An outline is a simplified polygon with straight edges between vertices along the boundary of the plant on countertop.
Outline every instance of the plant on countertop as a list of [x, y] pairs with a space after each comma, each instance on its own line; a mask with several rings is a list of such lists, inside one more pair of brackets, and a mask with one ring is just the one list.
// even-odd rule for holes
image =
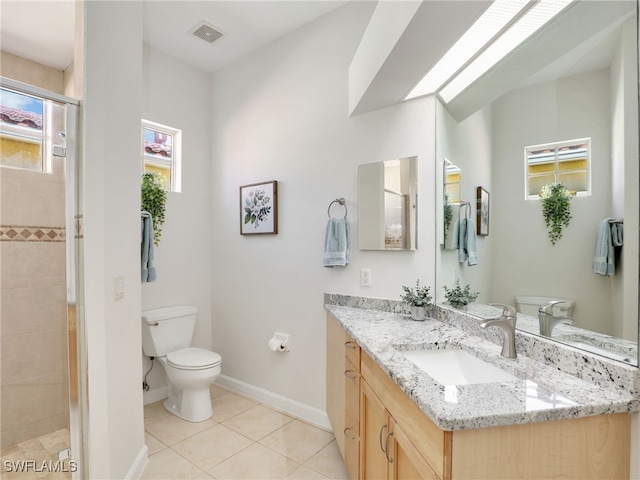
[[450, 289], [446, 286], [442, 286], [445, 292], [445, 296], [450, 305], [456, 308], [461, 308], [476, 300], [479, 294], [478, 292], [472, 292], [470, 289], [470, 285], [466, 285], [463, 289], [460, 285], [459, 280], [456, 280], [455, 285]]
[[154, 245], [158, 246], [162, 231], [162, 227], [165, 219], [165, 212], [167, 193], [164, 187], [164, 178], [159, 173], [151, 172], [146, 172], [142, 174], [141, 198], [141, 210], [151, 213], [154, 233]]
[[562, 236], [562, 232], [563, 228], [568, 226], [572, 217], [570, 211], [570, 204], [571, 194], [567, 188], [561, 183], [554, 183], [543, 186], [539, 195], [542, 200], [542, 210], [551, 243], [555, 245]]
[[401, 299], [406, 303], [412, 306], [431, 306], [430, 287], [426, 286], [420, 287], [419, 278], [416, 282], [416, 286], [411, 288], [406, 286], [402, 286], [403, 292], [405, 292], [401, 295]]

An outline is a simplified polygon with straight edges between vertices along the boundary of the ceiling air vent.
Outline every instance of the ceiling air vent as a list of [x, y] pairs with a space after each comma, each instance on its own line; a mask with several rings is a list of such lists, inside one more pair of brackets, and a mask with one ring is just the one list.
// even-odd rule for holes
[[210, 43], [212, 43], [223, 35], [223, 34], [205, 22], [201, 22], [192, 32], [195, 36], [200, 38]]

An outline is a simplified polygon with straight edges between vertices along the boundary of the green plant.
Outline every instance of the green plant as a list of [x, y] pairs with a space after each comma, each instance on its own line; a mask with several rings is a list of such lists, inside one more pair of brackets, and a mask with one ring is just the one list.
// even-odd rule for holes
[[540, 194], [542, 201], [542, 208], [545, 224], [548, 230], [548, 236], [553, 246], [562, 236], [563, 232], [563, 228], [568, 226], [572, 217], [570, 211], [570, 204], [571, 194], [567, 188], [561, 183], [552, 183], [542, 187]]
[[159, 173], [151, 172], [146, 172], [142, 174], [141, 198], [141, 209], [151, 214], [153, 223], [154, 237], [154, 243], [157, 247], [161, 236], [162, 228], [165, 218], [165, 212], [167, 193], [164, 187], [164, 178]]
[[413, 306], [427, 306], [431, 305], [430, 287], [426, 286], [420, 287], [419, 278], [416, 282], [416, 286], [411, 288], [406, 286], [402, 286], [403, 292], [405, 293], [401, 294], [401, 299], [406, 303]]
[[447, 242], [448, 231], [453, 218], [453, 210], [452, 206], [449, 202], [449, 195], [447, 192], [445, 195], [443, 212], [444, 218], [444, 240], [446, 244], [446, 240]]
[[470, 285], [466, 285], [463, 289], [460, 285], [459, 280], [456, 280], [454, 286], [450, 289], [446, 286], [442, 286], [445, 292], [445, 296], [450, 305], [457, 308], [462, 307], [476, 300], [479, 294], [478, 292], [471, 292]]

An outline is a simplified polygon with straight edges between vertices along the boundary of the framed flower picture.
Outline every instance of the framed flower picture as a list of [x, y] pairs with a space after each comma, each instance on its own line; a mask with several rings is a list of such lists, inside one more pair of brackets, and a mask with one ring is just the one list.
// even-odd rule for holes
[[277, 234], [277, 181], [272, 181], [246, 185], [240, 187], [240, 235], [265, 234]]
[[489, 193], [485, 189], [478, 185], [477, 190], [477, 235], [482, 236], [489, 236]]

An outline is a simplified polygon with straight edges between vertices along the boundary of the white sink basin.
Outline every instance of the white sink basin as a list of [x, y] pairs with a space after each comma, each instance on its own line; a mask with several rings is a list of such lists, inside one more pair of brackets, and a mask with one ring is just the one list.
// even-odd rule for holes
[[465, 385], [519, 380], [517, 377], [478, 358], [460, 349], [446, 349], [444, 350], [422, 350], [400, 351], [405, 357], [438, 382], [444, 385]]

